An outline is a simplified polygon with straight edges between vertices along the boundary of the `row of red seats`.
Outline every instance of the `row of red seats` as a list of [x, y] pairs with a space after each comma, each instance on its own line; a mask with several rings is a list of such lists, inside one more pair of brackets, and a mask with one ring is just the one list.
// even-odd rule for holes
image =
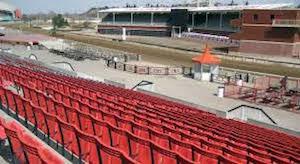
[[[267, 134], [269, 135], [271, 134], [269, 133], [274, 134], [273, 131], [268, 131]], [[256, 139], [258, 136], [255, 136]], [[253, 127], [256, 128], [257, 130], [257, 127]], [[265, 128], [264, 131], [266, 131]], [[277, 132], [276, 135], [278, 134]], [[267, 139], [269, 138], [268, 136]], [[254, 133], [255, 133], [255, 132], [254, 131]], [[254, 138], [254, 137], [253, 136], [253, 138]]]
[[[65, 80], [64, 78], [63, 80]], [[287, 153], [289, 153], [288, 151]], [[218, 120], [217, 119], [217, 121], [218, 121]]]
[[62, 158], [53, 153], [54, 150], [49, 149], [46, 147], [39, 141], [28, 134], [22, 126], [15, 121], [11, 121], [7, 122], [3, 119], [1, 117], [0, 122], [0, 127], [2, 135], [1, 140], [5, 140], [8, 139], [10, 148], [15, 158], [13, 158], [14, 162], [26, 163], [33, 164], [63, 164], [64, 162]]
[[[47, 112], [44, 108], [33, 105], [30, 101], [23, 98], [9, 90], [4, 90], [5, 95], [1, 90], [1, 100], [5, 102], [4, 96], [8, 99], [7, 103], [3, 103], [3, 107], [11, 109], [19, 115], [19, 117], [24, 117], [38, 129], [42, 131], [50, 138], [56, 141], [73, 154], [85, 161], [91, 163], [91, 162], [98, 163], [122, 163], [124, 160], [131, 163], [135, 163], [131, 159], [132, 157], [136, 161], [142, 163], [159, 163], [163, 162], [170, 163], [194, 163], [176, 154], [175, 152], [169, 151], [159, 146], [148, 140], [143, 140], [130, 133], [118, 128], [111, 124], [100, 120], [91, 115], [82, 113], [77, 115], [78, 120], [74, 117], [74, 113], [68, 113], [65, 117], [67, 118], [62, 118], [56, 113]], [[217, 163], [218, 160], [227, 161], [227, 163], [233, 163], [220, 156], [206, 152], [207, 157], [201, 154], [196, 154], [196, 150], [194, 156], [198, 158], [202, 161]], [[129, 154], [131, 158], [125, 156], [121, 157], [126, 152], [125, 154]], [[14, 103], [10, 101], [14, 98]], [[10, 100], [8, 97], [13, 98]], [[117, 151], [116, 149], [120, 150], [122, 151]], [[98, 149], [101, 152], [97, 152]], [[204, 150], [200, 150], [201, 153]]]
[[[30, 89], [26, 89], [24, 90], [25, 92], [23, 93], [27, 93], [24, 95], [28, 95], [32, 94], [32, 96], [29, 96], [34, 100], [36, 101], [34, 102], [41, 102], [41, 100], [38, 100], [37, 95], [36, 97], [37, 93], [31, 94], [33, 93], [28, 90]], [[228, 153], [228, 154], [233, 153], [229, 150], [223, 150], [223, 153], [226, 152], [225, 154]], [[60, 110], [59, 109], [59, 113], [66, 113], [64, 112]], [[239, 157], [241, 157], [244, 155], [239, 155]], [[244, 158], [245, 159], [247, 159], [245, 155]], [[41, 105], [42, 104], [37, 104], [37, 105]], [[63, 99], [61, 98], [63, 97], [59, 98], [59, 99]], [[25, 88], [25, 86], [22, 87]], [[34, 90], [32, 89], [31, 89], [32, 91]], [[81, 124], [77, 125], [80, 126], [80, 125]], [[210, 143], [209, 146], [211, 146]], [[276, 158], [273, 159], [276, 160]], [[41, 103], [43, 104], [45, 103]], [[64, 117], [66, 117], [65, 115]], [[37, 98], [34, 98], [35, 97]], [[69, 104], [70, 106], [70, 103]]]
[[[223, 145], [226, 150], [226, 147], [230, 146], [231, 147], [235, 147], [231, 145], [233, 145], [226, 141], [226, 145], [225, 143], [221, 141], [222, 145], [218, 145], [217, 146], [218, 142], [214, 142], [214, 138], [209, 138], [209, 142], [202, 139], [186, 135], [184, 135], [184, 133], [188, 133], [188, 131], [180, 131], [180, 129], [176, 131], [176, 129], [171, 129], [173, 128], [164, 125], [160, 125], [161, 121], [155, 121], [155, 117], [150, 120], [149, 121], [149, 116], [147, 121], [146, 121], [142, 115], [139, 116], [133, 115], [132, 120], [136, 119], [141, 124], [152, 127], [155, 127], [155, 129], [165, 133], [168, 134], [173, 137], [180, 140], [184, 140], [188, 139], [190, 141], [195, 141], [195, 144], [198, 145], [201, 143], [203, 145], [209, 145], [213, 151], [213, 149], [222, 150], [221, 146], [222, 147]], [[50, 96], [51, 95], [59, 101], [66, 104], [73, 104], [69, 102], [77, 101], [76, 99], [72, 100], [72, 98], [64, 95], [53, 89], [52, 88]], [[112, 123], [118, 122], [121, 119], [117, 116], [127, 117], [132, 113], [127, 113], [124, 111], [120, 110], [117, 108], [111, 108], [111, 110], [110, 111], [107, 107], [107, 112], [116, 114], [116, 116], [114, 120], [112, 117]], [[96, 106], [97, 107], [102, 105], [100, 105], [94, 102], [90, 104], [88, 104], [78, 101], [82, 105], [77, 105], [79, 109], [82, 108], [86, 111], [89, 111], [94, 108], [87, 109], [92, 104]], [[147, 127], [143, 129], [144, 133], [149, 134], [150, 132], [146, 131]], [[253, 148], [249, 148], [248, 153], [254, 152], [250, 150]], [[244, 150], [241, 146], [239, 151]], [[23, 88], [27, 88], [24, 85]], [[108, 114], [106, 113], [106, 115], [110, 115]], [[216, 141], [220, 141], [220, 138], [219, 140]], [[270, 152], [272, 152], [271, 149]], [[127, 120], [122, 120], [125, 121]], [[214, 145], [216, 146], [211, 146]], [[256, 151], [258, 150], [253, 150]]]

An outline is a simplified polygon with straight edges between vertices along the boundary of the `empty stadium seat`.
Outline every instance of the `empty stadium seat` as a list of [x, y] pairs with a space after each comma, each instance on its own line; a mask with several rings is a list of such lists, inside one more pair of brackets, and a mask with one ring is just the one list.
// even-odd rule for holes
[[[292, 162], [296, 163], [300, 161], [300, 139], [280, 133], [236, 121], [219, 118], [212, 114], [181, 104], [146, 95], [141, 93], [87, 80], [67, 76], [55, 73], [51, 69], [18, 59], [5, 57], [6, 65], [0, 64], [0, 73], [3, 78], [1, 82], [10, 81], [10, 85], [0, 85], [1, 105], [22, 117], [44, 133], [47, 137], [62, 145], [65, 149], [86, 162], [105, 163], [121, 163], [125, 161], [132, 163], [136, 162], [145, 163], [191, 163], [195, 162], [206, 163], [243, 163], [254, 162], [279, 163]], [[22, 90], [18, 92], [10, 90], [8, 86], [14, 84]], [[31, 155], [32, 159], [36, 158], [33, 151]]]

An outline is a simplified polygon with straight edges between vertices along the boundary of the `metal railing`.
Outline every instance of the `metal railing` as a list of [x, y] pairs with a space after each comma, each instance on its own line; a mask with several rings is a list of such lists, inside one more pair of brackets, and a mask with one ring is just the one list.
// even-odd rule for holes
[[277, 26], [288, 27], [300, 27], [300, 20], [292, 19], [274, 19], [272, 23], [273, 26]]
[[[227, 111], [229, 113], [237, 110], [244, 109], [254, 110], [259, 111], [265, 116], [266, 116], [267, 119], [271, 122], [276, 125], [277, 124], [264, 110], [260, 108], [247, 105], [241, 105], [239, 106], [234, 108]], [[248, 118], [250, 116], [247, 116], [247, 120]]]

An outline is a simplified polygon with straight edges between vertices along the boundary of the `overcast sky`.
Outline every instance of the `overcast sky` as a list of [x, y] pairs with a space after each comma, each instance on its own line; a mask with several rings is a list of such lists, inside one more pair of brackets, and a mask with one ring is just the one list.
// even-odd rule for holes
[[[131, 4], [144, 5], [148, 3], [155, 4], [168, 4], [184, 2], [190, 0], [2, 0], [11, 3], [19, 8], [24, 12], [22, 13], [31, 13], [44, 12], [46, 13], [50, 11], [60, 12], [61, 13], [68, 12], [73, 13], [77, 12], [77, 13], [85, 11], [92, 7], [111, 6], [123, 6], [127, 3]], [[250, 4], [261, 3], [292, 3], [299, 4], [300, 0], [248, 0]], [[223, 3], [227, 2], [231, 2], [231, 0], [214, 0]], [[234, 0], [235, 2], [240, 3], [245, 2], [245, 0]]]

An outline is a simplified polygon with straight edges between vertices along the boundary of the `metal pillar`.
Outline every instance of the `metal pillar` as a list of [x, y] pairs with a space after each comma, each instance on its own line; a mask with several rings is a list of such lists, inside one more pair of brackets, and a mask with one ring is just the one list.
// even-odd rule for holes
[[134, 13], [131, 13], [131, 24], [133, 24], [133, 22], [134, 16], [133, 18], [134, 14], [133, 16]]
[[195, 19], [194, 21], [195, 13], [192, 13], [192, 28], [194, 28], [195, 24]]
[[113, 24], [115, 24], [116, 18], [116, 13], [113, 13]]
[[222, 29], [223, 23], [223, 13], [221, 11], [220, 16], [219, 29]]
[[208, 18], [209, 12], [206, 12], [205, 27], [206, 29], [208, 26], [208, 20], [209, 16]]
[[151, 22], [150, 22], [152, 26], [154, 23], [154, 13], [152, 11], [151, 16]]

